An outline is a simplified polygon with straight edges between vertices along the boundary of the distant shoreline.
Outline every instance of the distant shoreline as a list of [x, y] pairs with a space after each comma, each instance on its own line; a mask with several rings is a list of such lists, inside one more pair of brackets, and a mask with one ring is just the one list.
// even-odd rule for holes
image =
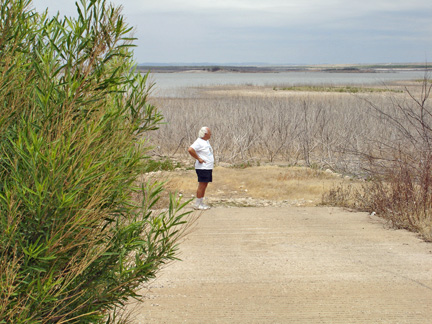
[[177, 73], [181, 72], [200, 73], [219, 73], [223, 72], [238, 73], [268, 73], [291, 72], [315, 72], [338, 73], [388, 73], [406, 71], [432, 71], [432, 68], [426, 64], [420, 64], [415, 63], [411, 64], [385, 64], [363, 65], [315, 65], [293, 66], [286, 65], [276, 66], [251, 66], [241, 65], [237, 66], [225, 65], [170, 65], [163, 66], [153, 65], [138, 65], [138, 69], [140, 72], [163, 73]]

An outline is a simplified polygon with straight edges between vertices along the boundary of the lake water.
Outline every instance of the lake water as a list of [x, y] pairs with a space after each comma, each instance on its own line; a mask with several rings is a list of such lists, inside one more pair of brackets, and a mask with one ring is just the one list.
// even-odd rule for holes
[[183, 88], [205, 86], [228, 85], [245, 85], [268, 86], [282, 86], [305, 85], [360, 85], [385, 84], [393, 81], [422, 79], [425, 75], [425, 71], [396, 71], [398, 72], [378, 73], [342, 73], [320, 72], [291, 72], [269, 73], [244, 73], [224, 72], [210, 73], [202, 72], [156, 73], [150, 74], [150, 80], [156, 83], [154, 90], [159, 94], [167, 95], [171, 94], [174, 95], [177, 91]]

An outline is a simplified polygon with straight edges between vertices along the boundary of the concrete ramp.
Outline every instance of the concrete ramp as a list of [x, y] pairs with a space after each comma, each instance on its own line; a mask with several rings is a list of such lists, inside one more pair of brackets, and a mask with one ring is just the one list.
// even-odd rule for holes
[[424, 242], [414, 234], [406, 231], [389, 229], [381, 219], [362, 213], [355, 213], [336, 208], [318, 207], [305, 208], [297, 207], [267, 208], [215, 208], [202, 213], [194, 229], [180, 245], [182, 261], [172, 263], [159, 273], [158, 279], [149, 286], [144, 302], [131, 305], [136, 323], [321, 323], [391, 323], [432, 324], [432, 244]]

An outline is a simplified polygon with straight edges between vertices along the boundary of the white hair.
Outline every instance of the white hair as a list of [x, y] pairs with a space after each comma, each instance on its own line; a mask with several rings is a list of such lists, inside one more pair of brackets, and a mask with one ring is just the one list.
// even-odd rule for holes
[[200, 129], [198, 134], [199, 138], [203, 138], [208, 132], [209, 128], [205, 126]]

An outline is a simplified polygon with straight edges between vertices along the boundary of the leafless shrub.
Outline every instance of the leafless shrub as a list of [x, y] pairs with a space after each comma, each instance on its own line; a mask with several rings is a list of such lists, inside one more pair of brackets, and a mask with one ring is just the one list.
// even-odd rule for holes
[[182, 153], [186, 159], [186, 149], [195, 138], [197, 130], [203, 125], [211, 127], [214, 134], [212, 144], [219, 162], [242, 163], [255, 160], [280, 161], [294, 164], [319, 165], [354, 173], [355, 166], [359, 169], [358, 155], [352, 154], [365, 145], [362, 140], [364, 133], [380, 132], [367, 110], [368, 104], [349, 94], [308, 94], [279, 96], [272, 94], [262, 96], [214, 94], [185, 98], [154, 98], [165, 117], [166, 124], [153, 134], [152, 142], [157, 148], [156, 153], [171, 156]]
[[367, 138], [369, 149], [360, 153], [366, 162], [365, 167], [373, 179], [372, 183], [364, 193], [362, 199], [368, 207], [389, 220], [395, 227], [408, 229], [422, 233], [426, 239], [432, 240], [432, 109], [429, 98], [432, 86], [426, 75], [419, 92], [415, 93], [407, 88], [405, 90], [407, 96], [402, 99], [391, 101], [391, 105], [384, 107], [370, 101], [369, 104], [376, 117], [384, 127], [382, 136], [377, 138]]
[[357, 186], [356, 188], [351, 185], [347, 185], [343, 183], [334, 186], [323, 194], [321, 204], [323, 205], [327, 205], [340, 207], [353, 208], [360, 209], [358, 203], [357, 196], [359, 192], [359, 187]]

